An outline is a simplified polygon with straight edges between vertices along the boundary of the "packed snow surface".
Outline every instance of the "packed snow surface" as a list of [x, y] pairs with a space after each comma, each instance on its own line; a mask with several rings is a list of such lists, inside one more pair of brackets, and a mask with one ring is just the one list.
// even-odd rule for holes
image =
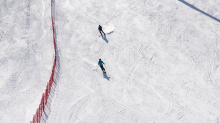
[[[51, 101], [50, 113], [43, 121], [47, 123], [220, 123], [220, 117], [220, 1], [215, 0], [106, 0], [54, 0], [55, 9], [54, 14], [59, 62], [60, 67], [58, 84], [54, 93], [54, 97]], [[51, 19], [51, 11], [50, 0], [37, 0], [33, 1], [23, 0], [13, 0], [7, 1], [0, 1], [0, 98], [0, 123], [29, 123], [32, 119], [40, 102], [41, 97], [44, 92], [50, 77], [54, 58], [54, 52], [52, 36]], [[103, 73], [98, 65], [98, 60], [102, 58], [107, 74]], [[106, 35], [101, 37], [97, 25], [101, 25]]]

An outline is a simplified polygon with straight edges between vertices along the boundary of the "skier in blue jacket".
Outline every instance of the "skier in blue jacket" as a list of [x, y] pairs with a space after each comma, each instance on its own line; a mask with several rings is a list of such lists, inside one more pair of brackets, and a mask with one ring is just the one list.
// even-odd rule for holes
[[98, 29], [101, 35], [102, 35], [102, 32], [105, 36], [105, 33], [103, 31], [101, 26], [99, 25]]
[[102, 62], [100, 58], [98, 64], [99, 65], [104, 73], [106, 73], [105, 68], [104, 70], [103, 64], [105, 64], [103, 61]]

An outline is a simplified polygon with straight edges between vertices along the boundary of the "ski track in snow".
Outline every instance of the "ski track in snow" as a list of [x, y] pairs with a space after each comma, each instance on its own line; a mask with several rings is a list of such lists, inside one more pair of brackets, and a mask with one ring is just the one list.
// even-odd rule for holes
[[53, 64], [53, 41], [49, 42], [51, 39], [51, 35], [50, 26], [46, 23], [51, 23], [50, 18], [50, 14], [46, 13], [50, 10], [50, 6], [47, 2], [37, 1], [22, 1], [24, 0], [17, 1], [14, 0], [10, 1], [0, 1], [1, 10], [0, 15], [1, 15], [0, 22], [0, 33], [2, 38], [0, 40], [1, 53], [0, 58], [0, 70], [1, 68], [0, 77], [0, 92], [1, 96], [0, 101], [0, 123], [11, 123], [15, 122], [20, 123], [30, 122], [35, 114], [36, 110], [39, 105], [40, 100], [50, 76], [51, 69], [52, 69], [51, 65]]
[[[50, 105], [51, 111], [45, 122], [50, 123], [102, 123], [106, 122], [113, 123], [143, 123], [147, 122], [154, 123], [187, 123], [185, 122], [214, 123], [219, 122], [220, 115], [220, 80], [219, 76], [220, 72], [219, 61], [220, 53], [220, 23], [206, 15], [177, 0], [173, 1], [157, 0], [153, 1], [147, 0], [124, 0], [120, 1], [114, 0], [108, 0], [104, 1], [98, 0], [56, 0], [55, 9], [55, 21], [57, 40], [57, 48], [59, 49], [60, 67], [60, 73], [58, 85], [53, 93], [54, 98]], [[37, 1], [13, 0], [0, 2], [1, 11], [0, 12], [0, 81], [0, 122], [8, 123], [17, 122], [19, 123], [30, 122], [39, 104], [40, 100], [50, 76], [53, 62], [53, 47], [50, 14], [50, 1]], [[220, 19], [220, 15], [219, 2], [211, 0], [204, 1], [198, 0], [187, 2], [216, 18]], [[98, 31], [98, 25], [106, 26], [111, 25], [115, 27], [114, 31], [106, 35], [106, 38], [101, 37]], [[99, 57], [105, 62], [107, 74], [103, 74], [98, 64]]]
[[[191, 106], [195, 106], [198, 102], [196, 98], [191, 102], [183, 101], [184, 94], [191, 93], [199, 93], [187, 88], [183, 88], [183, 92], [178, 93], [177, 89], [180, 89], [188, 83], [194, 83], [188, 86], [194, 89], [198, 86], [192, 78], [188, 80], [187, 76], [192, 76], [185, 71], [180, 69], [187, 65], [186, 70], [194, 69], [195, 70], [199, 69], [199, 62], [194, 59], [189, 53], [185, 54], [184, 51], [190, 45], [185, 41], [191, 38], [186, 37], [188, 31], [192, 31], [192, 33], [196, 33], [188, 23], [178, 22], [184, 26], [174, 29], [169, 17], [167, 17], [166, 12], [163, 12], [158, 14], [154, 14], [151, 18], [156, 27], [151, 33], [147, 34], [149, 36], [136, 35], [141, 36], [140, 39], [134, 36], [135, 38], [128, 36], [132, 33], [122, 28], [125, 25], [117, 26], [116, 30], [111, 35], [107, 35], [108, 43], [106, 43], [100, 36], [98, 39], [91, 35], [88, 41], [87, 38], [83, 40], [79, 39], [82, 45], [80, 45], [78, 39], [72, 40], [79, 49], [75, 49], [73, 52], [77, 51], [82, 52], [78, 58], [84, 59], [83, 62], [92, 62], [85, 68], [90, 68], [97, 63], [97, 59], [102, 58], [107, 65], [108, 65], [107, 72], [111, 74], [110, 80], [108, 82], [105, 78], [101, 79], [102, 73], [99, 67], [94, 71], [96, 75], [91, 74], [89, 69], [78, 70], [76, 78], [84, 71], [86, 77], [92, 78], [87, 80], [81, 79], [74, 82], [86, 83], [81, 87], [86, 88], [91, 87], [89, 90], [93, 89], [92, 93], [97, 93], [88, 99], [103, 99], [108, 98], [110, 103], [111, 101], [114, 106], [119, 106], [125, 108], [120, 111], [116, 111], [112, 116], [111, 113], [116, 108], [106, 110], [103, 106], [106, 102], [100, 101], [97, 105], [91, 102], [87, 102], [88, 105], [95, 105], [103, 114], [95, 113], [94, 110], [89, 106], [81, 106], [77, 108], [78, 111], [89, 112], [84, 115], [81, 113], [75, 113], [75, 118], [70, 118], [67, 122], [100, 122], [104, 121], [119, 122], [142, 122], [146, 120], [149, 121], [159, 121], [162, 119], [168, 122], [171, 121], [175, 121], [184, 122], [194, 118], [190, 116], [196, 116], [196, 121], [201, 121], [194, 112], [189, 115], [188, 111], [193, 111]], [[137, 14], [131, 10], [132, 9], [136, 8], [135, 4], [131, 3], [130, 9], [125, 9], [117, 15], [126, 15], [124, 18]], [[90, 23], [103, 22], [96, 18], [91, 16], [96, 12], [91, 12], [86, 18], [83, 14], [84, 18], [93, 20]], [[172, 38], [176, 37], [180, 39], [180, 44], [177, 44]], [[181, 63], [179, 59], [184, 60], [182, 66], [174, 67]], [[124, 111], [123, 116], [121, 116], [119, 120], [116, 116], [122, 113]], [[197, 97], [200, 99], [204, 98], [204, 93]], [[164, 78], [167, 85], [161, 83]], [[135, 120], [128, 119], [133, 115]], [[179, 83], [182, 86], [178, 86], [175, 82]], [[201, 36], [196, 40], [202, 40]], [[143, 59], [141, 59], [140, 53], [143, 55]], [[164, 60], [168, 58], [170, 63]], [[140, 64], [146, 65], [146, 67], [140, 66]], [[180, 77], [174, 77], [176, 72], [178, 73], [175, 75]], [[86, 47], [89, 47], [90, 50], [88, 51]], [[112, 19], [117, 16], [113, 15]], [[161, 20], [156, 22], [155, 19]], [[174, 33], [178, 35], [170, 35]], [[120, 37], [116, 37], [119, 33]], [[95, 39], [95, 43], [91, 41]], [[147, 97], [149, 100], [143, 99]], [[152, 105], [151, 109], [148, 105]], [[63, 120], [67, 120], [68, 118], [64, 118]], [[181, 25], [176, 24], [176, 27]], [[92, 27], [96, 30], [97, 27]], [[130, 110], [134, 113], [129, 113]], [[134, 3], [138, 4], [140, 1]], [[161, 9], [162, 5], [158, 7]], [[79, 65], [81, 63], [76, 61]], [[168, 89], [170, 84], [171, 88]], [[198, 36], [196, 34], [192, 36]], [[112, 62], [115, 65], [111, 65]], [[151, 102], [152, 99], [156, 99]], [[74, 105], [79, 103], [73, 103]], [[146, 84], [143, 83], [145, 80]], [[52, 121], [58, 121], [56, 120], [51, 120]], [[85, 42], [90, 42], [85, 44]], [[145, 97], [142, 93], [146, 95]], [[62, 119], [57, 120], [62, 121]]]

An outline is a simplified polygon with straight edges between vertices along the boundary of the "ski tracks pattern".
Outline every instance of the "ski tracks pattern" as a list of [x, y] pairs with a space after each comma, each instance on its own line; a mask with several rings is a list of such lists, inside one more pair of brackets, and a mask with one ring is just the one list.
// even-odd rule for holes
[[[136, 0], [126, 1], [90, 1], [90, 5], [82, 1], [70, 1], [66, 3], [70, 9], [65, 10], [62, 5], [57, 5], [60, 10], [58, 19], [59, 27], [58, 34], [63, 41], [62, 45], [63, 74], [61, 86], [63, 90], [67, 90], [72, 94], [66, 99], [57, 103], [57, 106], [67, 102], [69, 109], [63, 110], [68, 117], [64, 116], [57, 121], [64, 121], [67, 119], [71, 122], [106, 122], [111, 121], [116, 122], [121, 119], [125, 122], [159, 122], [163, 121], [183, 122], [192, 117], [189, 112], [198, 113], [201, 104], [198, 100], [206, 99], [206, 102], [212, 100], [214, 105], [218, 100], [213, 97], [207, 98], [208, 94], [201, 92], [202, 88], [203, 80], [199, 78], [201, 74], [202, 58], [206, 58], [205, 49], [212, 46], [207, 42], [197, 41], [204, 39], [204, 31], [199, 31], [195, 25], [191, 23], [185, 23], [185, 21], [195, 19], [185, 11], [176, 9], [182, 7], [176, 2], [172, 1], [168, 2], [164, 0], [148, 1]], [[106, 35], [107, 42], [101, 37], [96, 36], [99, 34], [97, 27], [108, 22], [114, 23], [116, 28], [110, 35]], [[109, 80], [105, 78], [100, 68], [97, 64], [99, 57], [105, 62], [107, 75], [111, 78]], [[206, 81], [209, 83], [215, 79], [215, 86], [217, 78], [212, 78], [213, 67], [207, 75]], [[62, 100], [62, 96], [65, 97], [62, 90], [59, 96], [59, 100]], [[110, 14], [109, 10], [116, 11]], [[195, 81], [194, 77], [201, 81]], [[100, 12], [99, 7], [104, 9]], [[217, 57], [217, 47], [215, 51]], [[187, 16], [182, 17], [183, 13]], [[211, 65], [214, 67], [214, 61]], [[134, 116], [133, 120], [130, 116]]]

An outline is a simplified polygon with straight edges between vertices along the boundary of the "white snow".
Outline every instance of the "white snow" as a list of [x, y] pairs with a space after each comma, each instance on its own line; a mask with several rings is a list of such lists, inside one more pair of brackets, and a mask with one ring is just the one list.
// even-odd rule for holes
[[[53, 93], [54, 97], [51, 101], [50, 115], [44, 121], [48, 123], [216, 123], [220, 122], [220, 20], [220, 2], [216, 0], [188, 0], [184, 1], [180, 0], [70, 0], [55, 0], [55, 22], [57, 41], [57, 47], [60, 60], [60, 67], [58, 85]], [[0, 123], [29, 123], [32, 119], [40, 102], [41, 97], [44, 92], [50, 77], [54, 58], [54, 53], [52, 35], [50, 1], [40, 0], [36, 1], [18, 0], [5, 1], [0, 1], [0, 98]], [[104, 60], [107, 74], [104, 74], [98, 66], [98, 58]], [[103, 37], [99, 36], [98, 25], [103, 26], [103, 31], [109, 34]]]
[[113, 33], [114, 29], [115, 31], [115, 26], [112, 24], [106, 23], [108, 24], [105, 24], [101, 27], [103, 27], [103, 31], [107, 34]]

